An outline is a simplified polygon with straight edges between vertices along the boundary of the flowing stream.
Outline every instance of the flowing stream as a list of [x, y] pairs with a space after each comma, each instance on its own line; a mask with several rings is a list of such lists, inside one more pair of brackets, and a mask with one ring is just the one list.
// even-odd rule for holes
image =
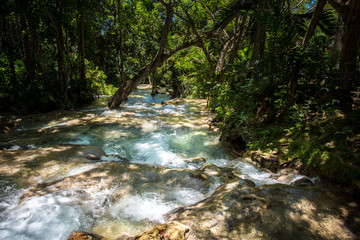
[[[202, 100], [192, 100], [166, 105], [160, 103], [168, 99], [168, 95], [160, 94], [151, 98], [149, 86], [140, 86], [119, 110], [107, 110], [106, 105], [107, 98], [99, 98], [92, 106], [74, 111], [64, 111], [35, 115], [22, 119], [12, 131], [1, 136], [0, 143], [3, 149], [3, 160], [0, 166], [0, 239], [66, 239], [72, 231], [81, 230], [98, 233], [108, 237], [114, 237], [119, 233], [137, 234], [156, 224], [164, 222], [163, 215], [178, 207], [195, 203], [212, 194], [222, 181], [219, 177], [207, 185], [189, 176], [206, 163], [187, 160], [199, 156], [214, 165], [238, 170], [240, 177], [251, 180], [257, 185], [272, 184], [279, 183], [270, 173], [260, 170], [245, 162], [233, 159], [219, 141], [219, 133], [207, 126], [213, 114], [206, 111], [206, 102]], [[107, 153], [99, 160], [89, 160], [61, 157], [60, 153], [55, 157], [46, 151], [62, 144], [99, 146]], [[35, 162], [30, 161], [30, 153], [41, 151], [41, 157], [34, 156]], [[300, 176], [295, 174], [284, 183], [289, 184]]]

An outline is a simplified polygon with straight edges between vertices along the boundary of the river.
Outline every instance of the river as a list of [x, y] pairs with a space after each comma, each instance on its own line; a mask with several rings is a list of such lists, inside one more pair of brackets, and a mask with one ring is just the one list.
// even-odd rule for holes
[[[117, 111], [106, 109], [107, 98], [101, 97], [90, 106], [72, 111], [58, 111], [45, 114], [36, 114], [19, 119], [16, 127], [9, 132], [0, 136], [1, 151], [0, 180], [0, 239], [67, 239], [71, 232], [79, 230], [98, 233], [112, 239], [123, 232], [133, 235], [165, 222], [164, 215], [180, 207], [189, 206], [211, 196], [218, 187], [226, 182], [222, 178], [205, 171], [198, 173], [199, 169], [206, 164], [211, 168], [217, 167], [234, 170], [237, 178], [251, 180], [256, 187], [282, 184], [289, 185], [303, 176], [294, 173], [279, 181], [272, 173], [259, 169], [240, 159], [234, 159], [219, 140], [219, 131], [215, 128], [209, 128], [209, 123], [213, 115], [206, 111], [206, 100], [178, 100], [165, 105], [161, 103], [169, 99], [167, 94], [159, 94], [154, 97], [150, 96], [150, 87], [142, 84]], [[77, 145], [95, 146], [104, 150], [106, 154], [95, 160], [86, 159], [75, 154]]]

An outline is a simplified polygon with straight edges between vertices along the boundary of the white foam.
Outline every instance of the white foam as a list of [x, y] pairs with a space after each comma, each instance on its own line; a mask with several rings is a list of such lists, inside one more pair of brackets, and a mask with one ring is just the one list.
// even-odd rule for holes
[[205, 196], [201, 193], [193, 189], [189, 188], [181, 188], [176, 190], [176, 189], [169, 194], [170, 199], [173, 199], [179, 205], [188, 205], [193, 204], [205, 198]]
[[168, 143], [168, 136], [161, 133], [153, 133], [150, 137], [143, 140], [135, 144], [134, 148], [137, 152], [135, 158], [135, 162], [143, 162], [154, 165], [159, 165], [173, 167], [184, 167], [186, 163], [183, 159], [171, 150]]
[[8, 209], [0, 215], [4, 219], [0, 224], [0, 239], [35, 239], [40, 240], [55, 239], [66, 239], [70, 232], [83, 228], [88, 225], [86, 216], [78, 206], [72, 204], [73, 199], [53, 194], [49, 194], [39, 197], [32, 197], [25, 200], [18, 206]]
[[132, 220], [137, 221], [148, 220], [162, 223], [164, 222], [163, 215], [167, 213], [178, 206], [171, 202], [166, 202], [158, 198], [156, 193], [150, 193], [146, 195], [137, 195], [123, 198], [115, 205], [110, 209], [110, 212], [114, 218], [118, 218], [125, 217], [129, 218]]
[[11, 151], [17, 151], [23, 149], [21, 147], [17, 145], [14, 145], [12, 146], [8, 149], [6, 150]]

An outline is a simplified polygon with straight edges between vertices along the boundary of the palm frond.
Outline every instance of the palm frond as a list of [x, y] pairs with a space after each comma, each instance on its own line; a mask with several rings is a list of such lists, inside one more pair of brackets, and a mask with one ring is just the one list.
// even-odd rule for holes
[[[331, 35], [334, 34], [336, 27], [336, 18], [335, 14], [329, 11], [324, 11], [321, 17], [318, 25], [323, 32], [327, 35]], [[305, 23], [307, 20], [311, 20], [313, 13], [313, 11], [310, 12], [302, 14], [295, 14], [293, 15], [294, 25], [298, 30], [300, 35], [304, 35], [306, 32], [306, 27]]]
[[232, 20], [239, 14], [247, 12], [255, 8], [257, 4], [258, 0], [234, 0], [228, 4], [217, 12], [216, 15], [216, 22], [217, 22], [214, 27], [216, 29], [221, 29], [225, 28], [228, 23]]
[[337, 19], [334, 13], [327, 11], [325, 11], [322, 16], [320, 20], [319, 25], [320, 29], [327, 35], [332, 35], [335, 33], [336, 29], [336, 25]]

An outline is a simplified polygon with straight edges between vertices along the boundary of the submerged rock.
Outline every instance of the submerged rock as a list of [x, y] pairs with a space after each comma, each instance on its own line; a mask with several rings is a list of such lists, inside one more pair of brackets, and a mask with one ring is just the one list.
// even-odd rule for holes
[[314, 184], [308, 177], [303, 176], [301, 177], [300, 178], [295, 180], [292, 182], [291, 181], [291, 185], [296, 186], [310, 186]]
[[79, 145], [67, 144], [63, 146], [69, 146], [71, 147], [67, 153], [66, 154], [71, 157], [78, 157], [85, 158], [91, 160], [99, 160], [102, 156], [106, 156], [106, 154], [104, 150], [99, 147], [95, 146], [85, 145]]
[[69, 236], [68, 240], [108, 240], [110, 239], [101, 236], [97, 234], [90, 233], [84, 232], [80, 232], [80, 231], [78, 232], [74, 232]]
[[205, 195], [207, 195], [215, 182], [213, 177], [199, 170], [179, 169], [171, 169], [163, 167], [155, 167], [150, 165], [119, 162], [103, 162], [84, 172], [74, 175], [65, 177], [55, 181], [51, 181], [43, 183], [39, 183], [23, 193], [21, 200], [34, 196], [42, 196], [46, 194], [58, 192], [68, 192], [82, 200], [91, 199], [93, 193], [100, 192], [107, 189], [113, 189], [112, 193], [109, 197], [110, 202], [115, 202], [122, 197], [149, 192], [156, 191], [159, 198], [163, 198], [165, 202], [172, 199], [165, 199], [174, 197], [173, 195], [169, 196], [170, 192], [183, 189], [191, 189]]

